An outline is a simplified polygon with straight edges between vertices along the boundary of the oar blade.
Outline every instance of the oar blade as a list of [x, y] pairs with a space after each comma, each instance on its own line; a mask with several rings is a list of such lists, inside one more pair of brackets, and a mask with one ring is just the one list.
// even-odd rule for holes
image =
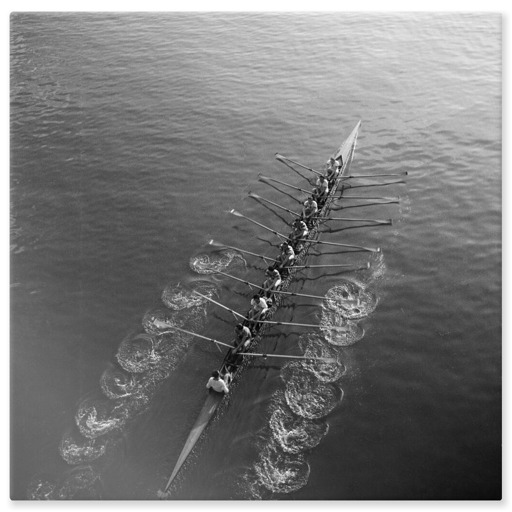
[[227, 212], [235, 216], [240, 217], [244, 217], [244, 215], [234, 209], [232, 209]]

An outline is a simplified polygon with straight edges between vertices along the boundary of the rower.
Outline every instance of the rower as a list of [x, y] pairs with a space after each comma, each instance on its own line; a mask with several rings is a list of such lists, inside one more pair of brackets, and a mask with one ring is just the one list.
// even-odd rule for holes
[[329, 192], [329, 184], [326, 177], [324, 176], [319, 176], [316, 183], [318, 191], [318, 200], [323, 203], [326, 199]]
[[335, 167], [330, 167], [327, 171], [326, 178], [329, 184], [329, 187], [332, 188], [338, 177], [340, 172], [341, 166], [340, 168], [337, 164]]
[[214, 370], [212, 374], [206, 385], [207, 389], [213, 389], [215, 392], [227, 394], [229, 391], [227, 384], [231, 382], [231, 373], [226, 373], [221, 377], [220, 371]]
[[336, 164], [336, 160], [332, 157], [330, 157], [326, 164], [327, 170], [335, 168]]
[[297, 218], [292, 225], [293, 230], [289, 237], [290, 244], [296, 249], [298, 244], [299, 244], [298, 240], [307, 238], [309, 231], [307, 226], [305, 222], [301, 219]]
[[265, 272], [267, 278], [262, 285], [261, 290], [263, 297], [271, 299], [274, 293], [280, 288], [282, 281], [281, 276], [278, 270], [271, 266], [269, 266]]
[[234, 342], [234, 346], [233, 353], [235, 353], [243, 348], [247, 348], [251, 342], [252, 336], [250, 329], [246, 326], [239, 322], [235, 327], [235, 334], [236, 338]]
[[289, 266], [293, 265], [295, 258], [295, 254], [294, 250], [290, 244], [286, 242], [283, 242], [280, 247], [281, 251], [276, 263], [275, 268], [279, 271], [281, 275], [286, 271]]
[[263, 319], [269, 308], [266, 299], [259, 295], [255, 294], [251, 300], [251, 308], [247, 314], [247, 318], [250, 322], [249, 329], [250, 327], [251, 331], [255, 328], [259, 321]]
[[306, 223], [309, 227], [312, 221], [313, 221], [315, 216], [318, 211], [318, 205], [311, 195], [303, 204], [302, 218]]

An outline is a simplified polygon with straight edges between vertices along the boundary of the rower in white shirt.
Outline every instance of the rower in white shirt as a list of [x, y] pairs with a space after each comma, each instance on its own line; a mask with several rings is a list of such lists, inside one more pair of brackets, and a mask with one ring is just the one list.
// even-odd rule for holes
[[311, 195], [303, 204], [302, 218], [307, 224], [314, 219], [314, 217], [318, 211], [318, 205]]
[[216, 370], [212, 372], [212, 375], [206, 385], [206, 389], [212, 389], [217, 392], [226, 394], [230, 391], [227, 385], [231, 380], [231, 374], [227, 373], [221, 378], [220, 372]]
[[272, 267], [268, 267], [266, 271], [265, 270], [265, 275], [267, 278], [262, 285], [263, 296], [267, 298], [272, 298], [274, 292], [280, 288], [282, 281], [280, 274], [278, 270]]
[[316, 183], [318, 191], [318, 197], [320, 201], [324, 201], [326, 199], [329, 192], [329, 184], [325, 176], [319, 176], [319, 177]]

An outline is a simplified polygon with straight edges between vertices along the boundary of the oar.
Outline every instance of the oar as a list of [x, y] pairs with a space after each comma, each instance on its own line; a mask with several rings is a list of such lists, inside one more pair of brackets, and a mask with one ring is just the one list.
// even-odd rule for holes
[[[304, 297], [325, 300], [325, 296], [319, 296], [299, 293], [282, 291], [277, 290], [272, 292], [272, 293], [284, 295]], [[263, 287], [256, 284], [231, 275], [227, 273], [221, 271], [217, 271], [217, 273], [238, 281], [248, 285], [248, 286], [261, 289]]]
[[376, 200], [395, 201], [399, 201], [400, 197], [379, 197], [357, 196], [348, 196], [343, 195], [335, 197], [336, 200], [342, 199], [351, 200]]
[[240, 213], [233, 209], [228, 212], [236, 216], [243, 218], [261, 227], [271, 232], [285, 240], [288, 239], [288, 236], [282, 234], [246, 216]]
[[311, 183], [309, 179], [292, 166], [285, 161], [281, 159], [278, 159], [280, 162], [284, 164], [290, 169], [296, 173], [304, 179]]
[[260, 174], [259, 177], [259, 181], [265, 182], [265, 183], [269, 181], [278, 183], [284, 186], [300, 191], [309, 195], [311, 195], [311, 191], [307, 190], [294, 186], [273, 178], [266, 177]]
[[285, 163], [284, 161], [288, 161], [303, 168], [312, 172], [318, 175], [323, 175], [322, 171], [315, 170], [302, 164], [277, 153], [275, 155], [276, 159], [277, 159]]
[[388, 225], [392, 224], [392, 219], [381, 220], [377, 219], [354, 218], [339, 218], [333, 217], [331, 218], [330, 217], [322, 219], [322, 221], [336, 221], [357, 222], [369, 222], [377, 224], [383, 224]]
[[[355, 266], [351, 264], [323, 264], [321, 265], [293, 265], [293, 268], [302, 268], [306, 269], [311, 268], [323, 268], [338, 267], [349, 268]], [[367, 266], [362, 268], [370, 268], [370, 264], [368, 263], [367, 262]]]
[[[320, 328], [320, 326], [316, 324], [309, 324], [286, 322], [282, 322], [262, 320], [257, 320], [256, 323], [261, 323], [275, 325], [284, 325], [301, 327], [305, 327]], [[208, 297], [194, 290], [193, 293], [194, 293], [213, 303], [230, 312], [236, 316], [240, 318], [249, 322], [253, 321], [248, 319], [239, 313]], [[344, 330], [344, 328], [339, 326], [332, 326], [327, 329], [336, 330]]]
[[241, 318], [241, 319], [249, 321], [246, 317], [241, 314], [222, 304], [200, 293], [193, 289], [193, 293], [217, 305], [230, 312], [237, 317]]
[[351, 248], [371, 252], [381, 252], [381, 248], [371, 248], [353, 245], [339, 243], [322, 241], [318, 240], [298, 239], [297, 241], [314, 243], [326, 245], [330, 245], [334, 246]]
[[292, 195], [285, 191], [281, 189], [275, 185], [269, 182], [265, 182], [266, 184], [274, 189], [280, 193], [285, 195], [287, 196], [294, 201], [301, 204], [303, 203], [303, 200], [302, 199], [298, 199]]
[[248, 196], [254, 199], [263, 201], [281, 209], [295, 216], [299, 217], [302, 215], [291, 210], [287, 208], [269, 200], [262, 197], [252, 192], [249, 192]]
[[401, 180], [397, 181], [396, 181], [384, 183], [380, 183], [361, 185], [350, 185], [345, 186], [345, 189], [351, 189], [367, 187], [380, 187], [387, 186], [395, 184], [402, 184], [406, 183], [405, 181]]
[[272, 354], [252, 353], [242, 352], [237, 354], [238, 355], [257, 357], [263, 357], [265, 358], [269, 357], [284, 358], [295, 359], [316, 360], [321, 361], [329, 363], [333, 363], [337, 362], [337, 359], [333, 358], [314, 357], [302, 356], [283, 355], [277, 354]]
[[365, 175], [356, 175], [342, 176], [341, 179], [343, 180], [361, 178], [377, 178], [382, 177], [397, 176], [401, 176], [408, 175], [408, 171], [404, 171], [400, 173], [389, 174], [385, 174]]
[[242, 249], [222, 244], [211, 239], [208, 243], [209, 245], [213, 245], [215, 247], [223, 248], [227, 248], [238, 251], [243, 253], [252, 255], [263, 259], [267, 261], [277, 262], [278, 260], [259, 254], [255, 253]]
[[218, 345], [222, 345], [229, 348], [233, 348], [233, 346], [205, 336], [174, 326], [172, 326], [172, 328], [167, 331], [162, 332], [161, 334], [172, 332], [175, 330], [177, 330], [193, 336], [196, 337], [212, 342], [216, 344], [217, 348], [219, 348]]
[[363, 204], [359, 204], [346, 206], [332, 207], [331, 205], [331, 210], [336, 211], [347, 209], [349, 208], [366, 207], [377, 205], [394, 204], [398, 204], [401, 202], [397, 200], [396, 201], [392, 201], [374, 202]]

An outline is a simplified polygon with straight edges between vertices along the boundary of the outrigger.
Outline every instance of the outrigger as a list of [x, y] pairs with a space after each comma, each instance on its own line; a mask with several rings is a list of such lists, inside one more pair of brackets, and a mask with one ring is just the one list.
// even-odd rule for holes
[[[272, 319], [286, 297], [300, 294], [286, 292], [298, 271], [315, 266], [304, 264], [311, 245], [322, 243], [318, 239], [322, 222], [326, 220], [334, 201], [341, 198], [346, 187], [345, 183], [354, 154], [361, 121], [359, 121], [349, 136], [327, 162], [337, 162], [339, 172], [335, 180], [331, 182], [329, 193], [323, 203], [318, 206], [318, 212], [306, 238], [301, 239], [293, 265], [287, 268], [282, 277], [279, 293], [273, 294], [272, 304], [263, 320], [255, 323], [248, 320], [247, 315], [242, 315], [205, 296], [203, 298], [232, 312], [244, 325], [252, 327], [253, 334], [249, 346], [235, 351], [232, 346], [207, 337], [186, 331], [190, 334], [215, 343], [218, 348], [220, 344], [230, 347], [218, 371], [220, 375], [230, 374], [233, 380], [239, 378], [241, 371], [253, 357], [286, 357], [304, 359], [318, 359], [324, 362], [336, 362], [331, 358], [319, 358], [303, 356], [290, 356], [256, 353], [255, 350], [265, 332], [273, 325], [292, 325], [314, 327], [320, 327], [310, 324], [301, 324], [286, 322], [273, 322]], [[224, 393], [210, 390], [180, 454], [164, 489], [158, 493], [160, 498], [168, 497], [170, 488], [184, 463], [225, 397]], [[261, 258], [266, 262], [276, 263], [276, 259], [218, 243], [211, 240], [210, 244], [218, 247], [229, 248]], [[322, 173], [276, 153], [276, 159], [290, 167], [287, 161], [318, 174]], [[282, 239], [287, 236], [250, 219], [232, 209], [232, 214], [242, 217], [273, 233]], [[380, 248], [371, 248], [332, 243], [330, 244], [364, 251], [379, 252]], [[278, 181], [260, 176], [261, 181]], [[250, 193], [251, 197], [262, 200], [260, 196]], [[169, 325], [169, 332], [178, 328]], [[311, 193], [306, 190], [296, 188], [301, 192]], [[288, 210], [292, 215], [301, 216]], [[273, 202], [274, 206], [280, 206]]]

